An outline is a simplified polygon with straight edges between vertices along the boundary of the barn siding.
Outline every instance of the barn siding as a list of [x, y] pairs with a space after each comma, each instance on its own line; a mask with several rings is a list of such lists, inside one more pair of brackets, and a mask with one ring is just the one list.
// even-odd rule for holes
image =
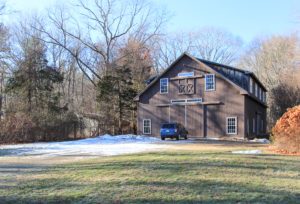
[[[166, 122], [179, 122], [185, 124], [185, 105], [175, 105], [159, 107], [157, 105], [170, 104], [172, 99], [202, 98], [203, 102], [220, 101], [222, 104], [214, 105], [206, 105], [206, 129], [207, 137], [216, 137], [227, 136], [244, 138], [246, 135], [246, 119], [251, 116], [253, 107], [256, 110], [265, 114], [265, 108], [261, 105], [257, 105], [257, 102], [253, 101], [240, 93], [240, 90], [226, 80], [221, 76], [215, 75], [215, 91], [205, 91], [205, 77], [195, 79], [195, 94], [189, 95], [182, 95], [178, 93], [178, 82], [169, 79], [172, 78], [177, 77], [178, 73], [185, 72], [194, 72], [195, 75], [203, 75], [209, 73], [215, 73], [204, 65], [198, 63], [188, 56], [185, 56], [175, 64], [160, 78], [168, 78], [169, 80], [169, 89], [167, 94], [160, 94], [160, 80], [156, 81], [156, 83], [140, 96], [138, 107], [138, 134], [143, 134], [143, 127], [142, 120], [149, 118], [152, 122], [152, 136], [159, 136], [161, 125]], [[203, 105], [200, 104], [196, 105], [187, 105], [186, 111], [187, 115], [187, 128], [191, 137], [203, 137]], [[237, 134], [231, 135], [226, 134], [226, 117], [237, 117], [238, 127]]]
[[[267, 125], [266, 116], [266, 110], [265, 106], [259, 103], [258, 103], [253, 99], [248, 96], [245, 96], [245, 133], [246, 137], [252, 138], [256, 136], [257, 136], [257, 115], [260, 114], [264, 124], [264, 127], [262, 131], [260, 130], [259, 134], [265, 134], [266, 132], [266, 123]], [[256, 122], [255, 127], [256, 130], [254, 134], [253, 132], [253, 118], [254, 118]], [[249, 136], [247, 133], [247, 119], [249, 119]], [[260, 123], [261, 125], [261, 120]]]
[[194, 105], [192, 106], [187, 106], [187, 129], [189, 133], [189, 136], [194, 137], [203, 137], [203, 133], [202, 116], [202, 106], [200, 105]]

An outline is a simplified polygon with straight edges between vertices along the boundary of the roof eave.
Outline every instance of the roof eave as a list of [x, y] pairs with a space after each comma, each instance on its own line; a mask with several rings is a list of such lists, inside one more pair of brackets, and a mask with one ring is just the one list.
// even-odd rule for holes
[[259, 85], [263, 88], [265, 92], [269, 92], [268, 91], [265, 87], [259, 80], [253, 72], [248, 72], [250, 73], [246, 73], [246, 75], [249, 75], [253, 77], [258, 84], [259, 82]]
[[197, 62], [200, 63], [200, 64], [205, 66], [211, 70], [216, 74], [223, 78], [228, 82], [231, 84], [240, 91], [241, 94], [249, 94], [248, 91], [247, 91], [235, 83], [231, 80], [227, 78], [227, 77], [213, 69], [213, 68], [201, 61], [201, 60], [191, 56], [189, 56]]
[[253, 100], [260, 104], [266, 108], [268, 108], [268, 106], [266, 105], [267, 104], [259, 100], [250, 94], [248, 93], [241, 93], [242, 95], [246, 95]]
[[139, 100], [139, 96], [137, 96], [133, 98], [133, 101], [138, 102]]
[[139, 101], [139, 97], [146, 91], [155, 83], [157, 82], [155, 81], [158, 81], [161, 77], [162, 76], [173, 66], [184, 56], [188, 56], [194, 59], [196, 58], [194, 58], [187, 53], [185, 52], [179, 56], [174, 62], [159, 75], [149, 84], [136, 96], [133, 100], [138, 102]]
[[[133, 99], [136, 103], [137, 102], [140, 100], [140, 96], [145, 92], [162, 77], [165, 73], [179, 61], [183, 56], [187, 56], [202, 65], [205, 66], [214, 72], [218, 75], [222, 77], [230, 83], [235, 87], [240, 90], [240, 94], [245, 95], [251, 96], [248, 91], [244, 89], [236, 84], [234, 82], [223, 75], [216, 71], [212, 68], [203, 62], [199, 59], [192, 56], [185, 52], [181, 55], [167, 68], [159, 75], [147, 86]], [[249, 75], [250, 75], [254, 77], [255, 79], [261, 86], [265, 91], [267, 91], [265, 87], [263, 85], [254, 74], [255, 73], [251, 72], [245, 71], [248, 72], [244, 74]], [[262, 104], [266, 106], [264, 103], [260, 103]], [[259, 100], [258, 102], [260, 102]]]

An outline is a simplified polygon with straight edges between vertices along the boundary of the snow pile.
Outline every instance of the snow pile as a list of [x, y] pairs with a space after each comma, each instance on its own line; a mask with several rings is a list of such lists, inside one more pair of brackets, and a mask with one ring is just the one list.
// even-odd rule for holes
[[236, 154], [260, 154], [263, 152], [260, 150], [247, 150], [245, 151], [234, 151], [231, 153]]
[[220, 138], [206, 138], [209, 140], [220, 140]]
[[11, 156], [65, 156], [69, 155], [86, 156], [105, 156], [125, 154], [134, 153], [145, 151], [153, 150], [162, 148], [166, 148], [168, 143], [188, 143], [192, 140], [181, 140], [177, 141], [171, 140], [162, 141], [158, 138], [132, 135], [124, 135], [112, 136], [107, 134], [100, 137], [84, 139], [74, 141], [58, 142], [49, 142], [35, 143], [12, 145], [0, 145], [0, 155]]
[[96, 138], [98, 138], [98, 139], [101, 144], [108, 144], [125, 143], [130, 143], [143, 142], [147, 142], [151, 143], [153, 142], [158, 143], [156, 142], [161, 142], [161, 140], [157, 138], [153, 137], [149, 137], [133, 135], [132, 134], [124, 135], [112, 136], [108, 134], [106, 134]]
[[250, 140], [250, 142], [254, 142], [265, 143], [270, 143], [270, 140], [266, 139], [253, 139], [255, 140]]

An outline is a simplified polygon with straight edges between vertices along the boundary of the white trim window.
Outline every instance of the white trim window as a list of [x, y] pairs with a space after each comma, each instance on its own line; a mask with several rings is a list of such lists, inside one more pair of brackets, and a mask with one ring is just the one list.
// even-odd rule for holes
[[255, 133], [255, 118], [253, 118], [252, 126], [253, 128], [253, 133]]
[[168, 78], [164, 78], [160, 79], [160, 92], [161, 94], [168, 93]]
[[255, 96], [258, 97], [258, 86], [256, 82], [255, 85]]
[[226, 130], [227, 134], [237, 134], [237, 117], [227, 117], [226, 120]]
[[143, 122], [143, 134], [151, 134], [151, 119], [144, 119]]
[[215, 75], [213, 74], [206, 74], [205, 77], [205, 90], [207, 91], [211, 90], [215, 90]]
[[194, 76], [194, 72], [189, 72], [185, 73], [178, 73], [178, 77], [185, 77]]
[[266, 93], [267, 92], [263, 91], [263, 102], [266, 102]]
[[258, 91], [258, 95], [260, 101], [261, 99], [261, 88], [259, 86]]
[[171, 99], [171, 104], [175, 104], [188, 103], [202, 103], [202, 98], [192, 98], [190, 99]]
[[249, 87], [250, 85], [249, 89], [250, 93], [253, 93], [253, 80], [250, 76], [250, 80]]

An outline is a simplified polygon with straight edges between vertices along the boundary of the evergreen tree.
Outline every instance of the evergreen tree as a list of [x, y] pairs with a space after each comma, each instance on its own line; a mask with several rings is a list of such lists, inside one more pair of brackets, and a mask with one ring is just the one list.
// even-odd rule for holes
[[54, 68], [48, 66], [46, 56], [46, 47], [43, 42], [33, 36], [22, 46], [22, 53], [23, 55], [17, 63], [17, 69], [13, 73], [12, 77], [8, 81], [6, 88], [6, 92], [13, 92], [17, 94], [22, 97], [23, 101], [23, 107], [19, 107], [24, 111], [25, 111], [29, 114], [36, 112], [40, 113], [45, 112], [45, 114], [52, 113], [56, 113], [66, 109], [66, 107], [59, 107], [59, 93], [54, 93], [54, 85], [63, 82], [63, 76]]
[[97, 98], [98, 102], [100, 102], [101, 109], [101, 113], [105, 116], [106, 124], [108, 127], [109, 125], [113, 127], [113, 134], [115, 134], [114, 127], [117, 126], [117, 133], [122, 133], [122, 129], [123, 123], [130, 120], [131, 112], [135, 107], [133, 104], [133, 99], [137, 93], [133, 86], [131, 69], [127, 66], [116, 66], [109, 72], [109, 74], [103, 77], [98, 83], [97, 87], [99, 94]]

